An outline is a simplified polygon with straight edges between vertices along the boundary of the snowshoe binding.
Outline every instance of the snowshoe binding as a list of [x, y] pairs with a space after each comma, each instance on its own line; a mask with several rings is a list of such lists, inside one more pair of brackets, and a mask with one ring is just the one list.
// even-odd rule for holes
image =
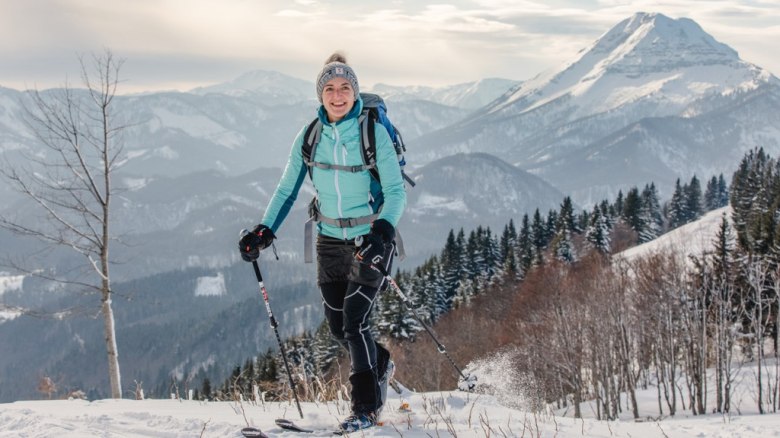
[[339, 430], [335, 432], [338, 434], [352, 433], [356, 431], [373, 427], [377, 425], [377, 416], [373, 413], [363, 413], [361, 414], [355, 414], [348, 417], [339, 425]]

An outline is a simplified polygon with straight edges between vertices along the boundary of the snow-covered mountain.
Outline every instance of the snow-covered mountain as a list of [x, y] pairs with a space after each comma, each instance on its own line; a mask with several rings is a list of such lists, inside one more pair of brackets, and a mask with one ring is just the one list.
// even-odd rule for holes
[[290, 104], [309, 100], [316, 101], [315, 87], [313, 82], [292, 77], [278, 72], [261, 70], [254, 70], [246, 73], [232, 80], [223, 83], [191, 89], [190, 93], [199, 95], [216, 94], [251, 98], [264, 101], [268, 104]]
[[[116, 97], [115, 121], [129, 125], [122, 136], [126, 158], [123, 167], [125, 171], [144, 177], [159, 175], [179, 175], [212, 169], [235, 175], [248, 172], [259, 167], [283, 167], [289, 154], [289, 149], [297, 133], [316, 116], [318, 102], [313, 97], [314, 84], [276, 73], [259, 71], [249, 73], [226, 83], [197, 89], [192, 92], [167, 92]], [[25, 107], [33, 107], [28, 93], [0, 87], [0, 153], [13, 165], [22, 162], [21, 154], [45, 156], [46, 151], [39, 146], [24, 119]], [[410, 149], [416, 148], [416, 137], [443, 128], [462, 119], [471, 111], [467, 108], [447, 105], [422, 98], [388, 103], [390, 116], [402, 131]], [[471, 89], [470, 99], [493, 99], [493, 93], [483, 98]], [[43, 90], [42, 95], [57, 94], [58, 90]], [[85, 97], [83, 90], [76, 90], [75, 95]], [[4, 186], [0, 191], [1, 197], [7, 190]]]
[[498, 78], [488, 78], [477, 81], [442, 87], [408, 86], [395, 86], [384, 84], [376, 84], [371, 91], [381, 95], [392, 101], [429, 100], [444, 105], [466, 109], [475, 110], [485, 106], [520, 84], [520, 81]]
[[[654, 181], [665, 196], [676, 175], [689, 178], [694, 172], [705, 178], [713, 171], [730, 173], [737, 157], [759, 144], [773, 153], [780, 151], [780, 124], [777, 117], [779, 80], [764, 69], [740, 59], [735, 51], [714, 39], [688, 18], [672, 19], [661, 14], [638, 13], [618, 24], [581, 52], [576, 59], [524, 82], [464, 123], [426, 136], [419, 141], [430, 145], [428, 159], [445, 156], [457, 151], [481, 151], [491, 153], [542, 177], [584, 205], [610, 197], [620, 188]], [[620, 140], [651, 124], [658, 128], [643, 130], [647, 138], [641, 142]], [[725, 148], [730, 154], [720, 154]]]

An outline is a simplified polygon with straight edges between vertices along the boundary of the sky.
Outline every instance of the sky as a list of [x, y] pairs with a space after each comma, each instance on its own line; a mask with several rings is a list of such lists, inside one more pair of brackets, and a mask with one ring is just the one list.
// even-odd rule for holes
[[780, 34], [780, 0], [664, 0], [660, 1], [582, 0], [383, 0], [0, 0], [0, 86], [18, 89], [43, 88], [79, 83], [79, 57], [109, 49], [125, 61], [120, 74], [124, 81], [119, 92], [181, 90], [228, 81], [252, 70], [272, 70], [313, 82], [324, 60], [335, 50], [343, 51], [356, 71], [363, 87], [377, 84], [442, 86], [496, 77], [523, 81], [569, 60], [613, 26], [637, 12], [660, 12], [672, 18], [692, 18], [715, 38], [737, 50], [742, 58], [780, 75], [780, 57], [776, 56]]

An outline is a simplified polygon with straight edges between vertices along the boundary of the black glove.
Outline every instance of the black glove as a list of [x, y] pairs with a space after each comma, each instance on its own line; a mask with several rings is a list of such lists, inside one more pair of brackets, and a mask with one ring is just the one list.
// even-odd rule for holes
[[271, 229], [262, 224], [259, 224], [250, 232], [241, 237], [238, 246], [243, 260], [249, 262], [256, 260], [259, 256], [259, 251], [264, 249], [270, 246], [276, 237]]
[[383, 219], [378, 219], [372, 223], [371, 231], [367, 234], [361, 237], [360, 244], [355, 256], [360, 262], [378, 265], [383, 261], [385, 252], [385, 245], [390, 244], [393, 240], [395, 236], [395, 231], [393, 226], [387, 221]]

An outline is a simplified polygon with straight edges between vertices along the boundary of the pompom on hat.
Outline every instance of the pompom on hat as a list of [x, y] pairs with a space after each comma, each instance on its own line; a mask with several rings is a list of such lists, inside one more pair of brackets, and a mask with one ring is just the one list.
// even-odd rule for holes
[[359, 94], [359, 87], [357, 77], [354, 71], [346, 62], [346, 58], [342, 54], [337, 52], [330, 56], [326, 61], [325, 65], [317, 76], [316, 86], [318, 99], [322, 104], [322, 94], [326, 83], [334, 78], [341, 77], [349, 81], [354, 91], [356, 101]]

